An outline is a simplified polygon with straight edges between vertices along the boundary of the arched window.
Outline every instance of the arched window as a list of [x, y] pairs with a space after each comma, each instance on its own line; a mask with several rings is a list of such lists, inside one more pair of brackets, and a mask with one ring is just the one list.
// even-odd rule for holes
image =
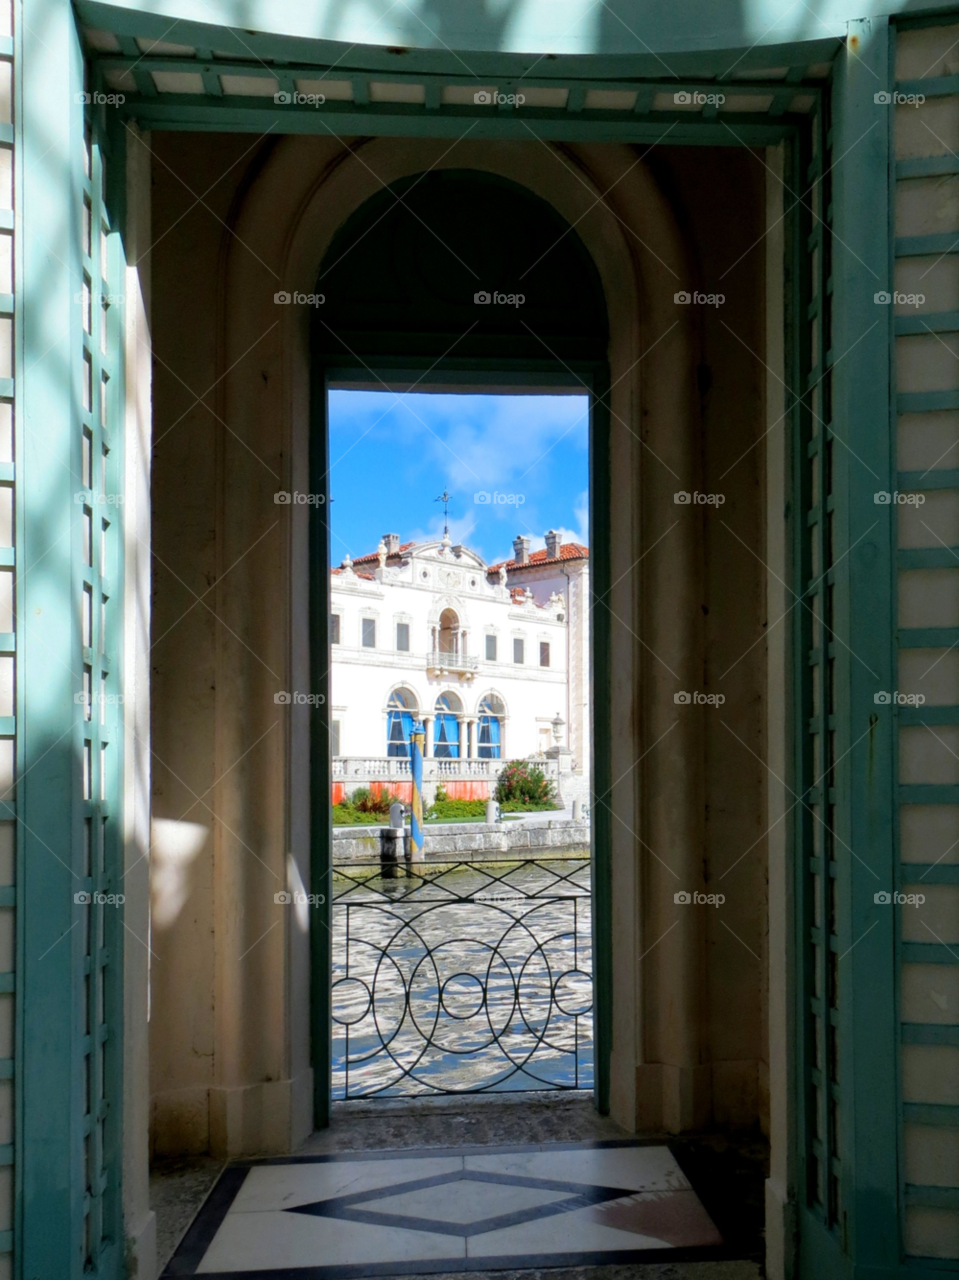
[[501, 755], [501, 722], [505, 709], [501, 700], [494, 694], [488, 694], [479, 702], [478, 736], [477, 743], [479, 759], [499, 759]]
[[453, 609], [447, 608], [441, 613], [438, 640], [439, 652], [445, 654], [453, 654], [458, 652], [459, 632], [459, 618]]
[[410, 740], [413, 723], [416, 717], [417, 705], [415, 697], [408, 689], [398, 689], [391, 694], [388, 703], [387, 726], [387, 756], [408, 758], [410, 754]]
[[457, 713], [461, 708], [458, 700], [452, 694], [443, 694], [438, 697], [435, 708], [434, 747], [433, 753], [435, 757], [448, 759], [459, 758], [459, 731]]

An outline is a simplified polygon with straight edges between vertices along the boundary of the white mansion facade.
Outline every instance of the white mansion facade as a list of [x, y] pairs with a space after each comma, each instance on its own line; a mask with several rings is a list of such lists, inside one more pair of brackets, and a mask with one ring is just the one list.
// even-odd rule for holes
[[332, 626], [331, 710], [335, 784], [338, 779], [375, 780], [378, 768], [388, 778], [404, 775], [412, 723], [422, 719], [426, 729], [426, 759], [448, 763], [426, 770], [430, 777], [442, 776], [450, 794], [477, 794], [445, 782], [495, 777], [498, 761], [551, 754], [583, 777], [589, 772], [588, 549], [548, 532], [544, 551], [529, 553], [529, 537], [514, 540], [514, 559], [491, 566], [464, 545], [452, 545], [448, 535], [438, 542], [400, 544], [399, 535], [385, 534], [375, 553], [344, 561], [332, 574], [331, 604]]

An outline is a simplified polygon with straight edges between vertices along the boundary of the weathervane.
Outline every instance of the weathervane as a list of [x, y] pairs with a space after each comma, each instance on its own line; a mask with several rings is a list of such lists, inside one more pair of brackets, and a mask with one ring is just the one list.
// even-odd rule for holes
[[449, 534], [449, 516], [448, 509], [450, 498], [448, 491], [444, 488], [444, 493], [435, 499], [436, 502], [443, 502], [444, 506], [444, 517], [445, 521], [444, 536], [448, 538]]

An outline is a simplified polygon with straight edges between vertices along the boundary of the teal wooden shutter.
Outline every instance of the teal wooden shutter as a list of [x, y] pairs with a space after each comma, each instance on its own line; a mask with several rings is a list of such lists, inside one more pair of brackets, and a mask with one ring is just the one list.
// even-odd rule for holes
[[807, 329], [799, 344], [808, 352], [798, 373], [806, 394], [795, 442], [797, 578], [805, 598], [796, 633], [796, 749], [799, 784], [795, 839], [800, 966], [797, 974], [800, 1274], [805, 1277], [890, 1273], [899, 1263], [896, 1108], [895, 915], [875, 897], [890, 887], [893, 878], [895, 797], [893, 726], [875, 697], [893, 686], [894, 589], [890, 509], [874, 496], [890, 487], [890, 352], [886, 309], [875, 298], [889, 287], [889, 110], [874, 98], [887, 87], [888, 30], [884, 21], [849, 23], [847, 47], [837, 61], [830, 104], [815, 133], [807, 214], [811, 232], [795, 266], [811, 275], [796, 321]]
[[895, 396], [891, 421], [899, 455], [890, 488], [904, 498], [892, 511], [898, 582], [898, 693], [925, 696], [924, 704], [901, 703], [883, 708], [897, 728], [899, 798], [897, 875], [886, 888], [903, 893], [907, 900], [888, 908], [896, 927], [900, 1048], [900, 1187], [903, 1251], [913, 1267], [940, 1268], [959, 1259], [959, 599], [959, 215], [959, 139], [959, 77], [955, 73], [959, 26], [941, 18], [898, 28], [891, 67], [902, 102], [894, 111], [895, 266], [891, 288], [897, 295], [885, 310], [895, 354]]
[[84, 64], [72, 12], [67, 5], [35, 12], [29, 2], [17, 46], [22, 64], [16, 100], [22, 153], [17, 166], [18, 303], [15, 406], [18, 529], [23, 554], [17, 564], [16, 615], [19, 744], [16, 804], [18, 855], [17, 1121], [18, 1125], [17, 1242], [23, 1276], [120, 1277], [125, 1271], [121, 1172], [123, 882], [121, 878], [120, 599], [122, 576], [122, 360], [123, 266], [115, 200], [106, 200], [107, 185], [122, 192], [122, 154], [107, 157], [107, 109], [85, 103]]

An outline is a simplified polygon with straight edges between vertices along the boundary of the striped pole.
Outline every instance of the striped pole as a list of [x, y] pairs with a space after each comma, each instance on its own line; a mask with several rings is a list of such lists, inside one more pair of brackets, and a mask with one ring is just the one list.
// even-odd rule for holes
[[422, 795], [423, 773], [423, 754], [425, 743], [425, 728], [421, 720], [413, 724], [410, 740], [412, 788], [411, 831], [411, 862], [419, 862], [423, 860], [423, 800]]

